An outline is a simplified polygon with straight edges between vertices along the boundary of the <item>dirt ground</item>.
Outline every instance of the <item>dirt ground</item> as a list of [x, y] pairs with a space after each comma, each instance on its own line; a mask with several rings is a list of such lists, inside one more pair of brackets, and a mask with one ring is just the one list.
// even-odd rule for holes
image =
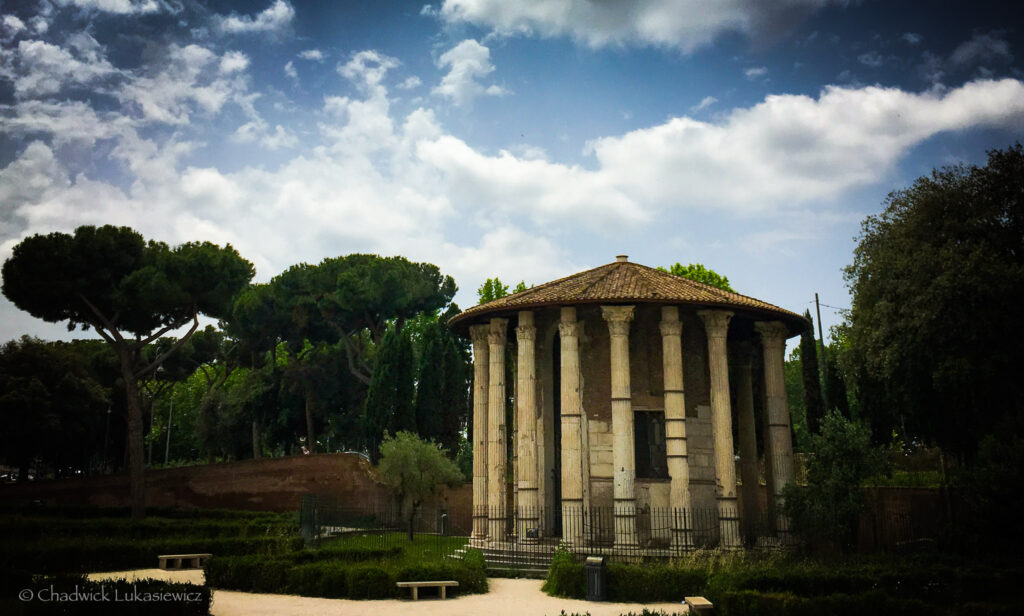
[[[419, 616], [479, 615], [492, 616], [558, 616], [563, 610], [568, 614], [589, 614], [593, 616], [617, 616], [631, 612], [638, 613], [645, 607], [652, 610], [662, 610], [670, 614], [687, 612], [686, 605], [678, 603], [653, 603], [649, 604], [603, 603], [549, 597], [541, 591], [542, 580], [490, 578], [489, 593], [468, 595], [442, 601], [436, 598], [424, 598], [414, 602], [410, 600], [349, 600], [235, 592], [214, 590], [212, 613], [216, 616], [407, 616], [412, 612]], [[93, 580], [125, 578], [129, 580], [150, 578], [203, 584], [202, 570], [170, 571], [147, 569], [143, 570], [90, 574], [89, 578]]]

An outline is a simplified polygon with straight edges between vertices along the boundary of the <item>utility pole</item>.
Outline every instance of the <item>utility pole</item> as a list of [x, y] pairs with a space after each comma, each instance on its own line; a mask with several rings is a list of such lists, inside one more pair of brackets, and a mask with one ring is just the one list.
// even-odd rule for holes
[[823, 400], [826, 414], [830, 408], [830, 394], [828, 386], [828, 369], [825, 354], [825, 349], [820, 312], [820, 306], [818, 293], [816, 291], [815, 296], [815, 300], [817, 320], [817, 324], [819, 333], [819, 343], [821, 364], [822, 376], [822, 388]]

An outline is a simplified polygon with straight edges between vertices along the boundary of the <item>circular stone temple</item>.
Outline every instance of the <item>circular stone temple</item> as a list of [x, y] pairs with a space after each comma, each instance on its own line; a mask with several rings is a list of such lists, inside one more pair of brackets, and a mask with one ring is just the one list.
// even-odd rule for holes
[[[790, 418], [786, 401], [783, 366], [786, 339], [806, 328], [805, 318], [765, 302], [634, 263], [621, 254], [614, 262], [470, 308], [448, 321], [453, 330], [472, 339], [474, 360], [473, 411], [473, 542], [477, 545], [556, 538], [574, 547], [601, 545], [685, 547], [713, 544], [736, 547], [756, 532], [758, 541], [784, 539], [787, 523], [778, 515], [765, 524], [763, 512], [777, 510], [783, 488], [794, 476]], [[513, 391], [513, 412], [507, 415], [507, 404]], [[762, 475], [767, 485], [766, 498], [759, 486]]]

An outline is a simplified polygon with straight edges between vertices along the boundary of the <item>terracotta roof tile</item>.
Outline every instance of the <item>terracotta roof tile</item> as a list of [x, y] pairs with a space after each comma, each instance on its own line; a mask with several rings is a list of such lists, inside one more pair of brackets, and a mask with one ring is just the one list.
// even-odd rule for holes
[[626, 261], [618, 261], [550, 282], [467, 309], [450, 320], [449, 325], [461, 331], [472, 322], [492, 313], [504, 313], [541, 306], [636, 302], [643, 303], [672, 303], [741, 310], [764, 314], [769, 317], [787, 323], [792, 331], [798, 331], [804, 322], [802, 316], [760, 300], [698, 282], [639, 264]]

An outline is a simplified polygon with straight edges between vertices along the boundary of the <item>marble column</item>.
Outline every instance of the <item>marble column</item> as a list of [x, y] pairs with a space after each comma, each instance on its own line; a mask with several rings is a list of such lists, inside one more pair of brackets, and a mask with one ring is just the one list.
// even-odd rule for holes
[[579, 334], [580, 324], [576, 318], [576, 308], [562, 307], [559, 325], [561, 352], [561, 402], [561, 498], [563, 539], [571, 545], [578, 546], [582, 544], [584, 527], [583, 512], [583, 457], [581, 431], [582, 402], [579, 345]]
[[[794, 479], [794, 472], [790, 420], [785, 389], [784, 364], [785, 342], [788, 336], [788, 329], [783, 323], [776, 321], [755, 323], [755, 328], [761, 335], [764, 358], [764, 370], [767, 428], [765, 437], [768, 442], [772, 458], [770, 466], [772, 478], [773, 501], [777, 511], [782, 507], [782, 490]], [[776, 531], [785, 534], [788, 530], [788, 520], [780, 513], [776, 518]]]
[[635, 521], [636, 512], [635, 481], [635, 440], [630, 381], [629, 328], [634, 315], [634, 306], [602, 306], [602, 315], [608, 324], [610, 339], [610, 362], [613, 451], [613, 493], [616, 545], [635, 545], [637, 541]]
[[751, 357], [754, 345], [746, 341], [735, 345], [733, 352], [737, 393], [737, 435], [740, 458], [740, 473], [742, 485], [743, 525], [747, 537], [753, 537], [761, 514], [759, 475], [751, 367]]
[[485, 324], [469, 327], [473, 346], [474, 367], [473, 398], [473, 523], [472, 538], [478, 542], [486, 538], [487, 534], [488, 506], [488, 466], [487, 462], [488, 446], [489, 350], [487, 335], [489, 326]]
[[507, 462], [505, 411], [506, 396], [505, 385], [505, 351], [508, 319], [492, 318], [488, 332], [489, 352], [488, 445], [488, 505], [489, 513], [488, 538], [492, 543], [506, 540], [506, 509], [507, 495], [506, 472]]
[[686, 415], [681, 338], [682, 327], [677, 306], [663, 306], [660, 327], [662, 338], [665, 421], [667, 463], [670, 479], [669, 505], [675, 512], [673, 519], [673, 545], [679, 547], [690, 545], [688, 533], [691, 526], [687, 517], [692, 515], [689, 484], [685, 413]]
[[539, 533], [538, 471], [537, 466], [537, 443], [536, 439], [537, 413], [535, 349], [536, 329], [534, 325], [534, 313], [530, 311], [519, 311], [517, 330], [517, 377], [516, 400], [518, 433], [517, 438], [518, 453], [517, 458], [517, 488], [518, 500], [517, 504], [518, 536], [520, 540], [534, 539]]
[[737, 514], [736, 491], [735, 458], [732, 435], [731, 402], [729, 384], [727, 342], [728, 324], [733, 312], [709, 310], [697, 312], [704, 321], [708, 342], [708, 360], [710, 376], [710, 393], [712, 417], [712, 437], [715, 456], [716, 491], [721, 536], [720, 545], [727, 547], [738, 546], [740, 542]]

